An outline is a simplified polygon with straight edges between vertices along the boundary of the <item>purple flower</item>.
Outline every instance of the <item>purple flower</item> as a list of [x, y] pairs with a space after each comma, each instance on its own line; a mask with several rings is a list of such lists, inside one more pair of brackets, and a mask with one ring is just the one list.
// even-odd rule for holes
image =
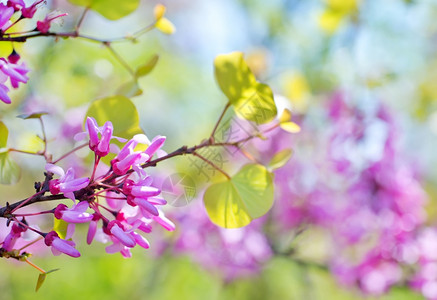
[[82, 201], [76, 204], [75, 204], [70, 208], [63, 204], [59, 204], [55, 209], [54, 214], [57, 219], [61, 219], [69, 223], [85, 223], [90, 221], [93, 219], [93, 215], [89, 213], [86, 213], [86, 211], [89, 207], [88, 201]]
[[[25, 18], [29, 18], [29, 19], [33, 17], [37, 9], [37, 5], [44, 1], [45, 0], [40, 0], [33, 3], [33, 4], [28, 7], [25, 7], [21, 8], [22, 16]], [[18, 1], [18, 6], [20, 6], [22, 5], [22, 1]]]
[[74, 201], [75, 199], [74, 192], [86, 187], [89, 183], [89, 178], [80, 178], [74, 179], [74, 172], [73, 168], [69, 168], [66, 173], [61, 167], [48, 163], [45, 167], [47, 171], [51, 172], [60, 176], [60, 179], [53, 179], [49, 182], [50, 192], [54, 195], [59, 194], [61, 191], [67, 197]]
[[98, 156], [102, 157], [106, 156], [110, 152], [115, 152], [117, 148], [114, 144], [110, 144], [110, 140], [114, 138], [121, 142], [125, 142], [127, 140], [122, 138], [116, 137], [112, 135], [113, 131], [113, 126], [111, 122], [107, 121], [102, 127], [98, 127], [98, 125], [95, 119], [91, 117], [87, 117], [86, 126], [86, 132], [82, 132], [75, 135], [74, 140], [80, 140], [84, 138], [89, 134], [89, 146], [91, 150], [95, 152]]
[[80, 257], [80, 252], [76, 249], [74, 248], [75, 244], [73, 241], [69, 241], [61, 239], [55, 231], [50, 231], [45, 237], [44, 241], [47, 246], [51, 246], [52, 253], [57, 256], [63, 253], [73, 257]]
[[60, 17], [66, 16], [69, 14], [65, 13], [57, 15], [55, 14], [57, 13], [51, 13], [46, 16], [43, 21], [37, 21], [37, 30], [41, 32], [42, 33], [46, 33], [49, 31], [51, 24], [51, 22]]
[[14, 222], [11, 229], [10, 233], [4, 239], [2, 248], [3, 248], [7, 251], [11, 251], [13, 248], [17, 240], [21, 237], [22, 233], [26, 231], [28, 229], [19, 223]]
[[7, 6], [2, 3], [0, 3], [0, 30], [4, 32], [10, 26], [10, 22], [9, 21], [11, 17], [14, 13], [14, 8], [10, 7]]
[[126, 174], [126, 173], [132, 166], [136, 171], [141, 173], [141, 169], [140, 165], [148, 160], [150, 157], [146, 154], [140, 151], [134, 151], [134, 149], [139, 143], [146, 144], [148, 141], [147, 137], [143, 134], [137, 134], [130, 140], [124, 146], [117, 155], [111, 162], [111, 164], [115, 174], [120, 175]]

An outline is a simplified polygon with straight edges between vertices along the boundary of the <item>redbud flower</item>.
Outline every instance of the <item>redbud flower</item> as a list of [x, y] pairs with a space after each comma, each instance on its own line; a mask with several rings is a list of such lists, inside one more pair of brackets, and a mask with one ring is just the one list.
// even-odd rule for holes
[[10, 7], [7, 6], [2, 3], [0, 3], [0, 28], [3, 32], [4, 31], [8, 28], [10, 22], [9, 21], [14, 12], [14, 8]]
[[23, 0], [8, 0], [7, 5], [7, 6], [12, 8], [16, 11], [20, 10], [25, 7], [25, 4]]
[[69, 14], [65, 13], [57, 15], [54, 16], [55, 13], [51, 13], [46, 16], [43, 21], [38, 21], [37, 24], [37, 29], [42, 33], [46, 33], [49, 31], [51, 24], [52, 21], [60, 17], [62, 17], [67, 15]]
[[[86, 126], [86, 132], [82, 132], [75, 135], [74, 140], [80, 140], [84, 138], [89, 134], [89, 146], [91, 150], [95, 152], [98, 156], [102, 157], [106, 156], [110, 152], [116, 152], [117, 146], [110, 144], [110, 140], [114, 138], [121, 142], [125, 142], [127, 139], [120, 138], [112, 135], [113, 131], [113, 126], [111, 122], [107, 121], [102, 127], [98, 127], [97, 123], [95, 119], [91, 117], [87, 117]], [[100, 138], [98, 137], [100, 133]]]
[[[143, 134], [137, 134], [130, 140], [124, 146], [117, 155], [111, 162], [111, 164], [115, 174], [120, 175], [124, 174], [133, 166], [137, 171], [140, 167], [136, 168], [134, 167], [146, 162], [150, 157], [144, 153], [138, 151], [134, 151], [134, 148], [140, 143], [145, 144], [149, 143], [147, 137]], [[142, 173], [141, 171], [138, 172]]]
[[166, 137], [165, 136], [161, 136], [157, 135], [152, 141], [148, 147], [145, 151], [145, 155], [146, 153], [149, 157], [149, 161], [153, 156], [155, 152], [156, 153], [163, 145], [166, 139]]
[[[28, 7], [23, 7], [21, 10], [22, 16], [25, 18], [29, 18], [29, 19], [33, 17], [37, 9], [37, 5], [44, 1], [45, 0], [40, 0], [33, 3], [33, 4]], [[19, 0], [20, 6], [22, 1], [20, 1]]]
[[26, 231], [27, 229], [22, 225], [18, 223], [14, 223], [12, 226], [10, 233], [5, 237], [2, 248], [3, 247], [6, 251], [11, 251], [13, 248], [17, 239], [21, 237], [22, 233]]
[[65, 196], [73, 200], [75, 200], [74, 192], [86, 187], [89, 183], [89, 178], [80, 178], [74, 179], [74, 168], [69, 168], [65, 174], [64, 170], [60, 167], [49, 163], [45, 167], [47, 171], [51, 172], [60, 176], [60, 179], [53, 179], [49, 182], [50, 192], [54, 195], [58, 194], [61, 192], [63, 192]]
[[0, 69], [4, 74], [10, 78], [12, 86], [17, 89], [19, 82], [27, 83], [28, 78], [25, 74], [29, 71], [26, 67], [24, 63], [20, 65], [8, 62], [3, 58], [0, 58]]
[[57, 219], [61, 219], [69, 223], [83, 223], [91, 221], [93, 219], [93, 215], [89, 213], [86, 213], [86, 211], [89, 207], [88, 201], [82, 201], [69, 208], [64, 204], [60, 204], [55, 208], [54, 214]]
[[107, 229], [113, 237], [117, 238], [124, 246], [131, 248], [135, 246], [136, 244], [135, 240], [129, 233], [125, 231], [124, 227], [119, 221], [115, 220], [112, 221], [108, 223]]
[[73, 257], [80, 257], [80, 252], [76, 249], [74, 248], [75, 244], [73, 241], [69, 241], [61, 239], [55, 231], [50, 231], [45, 237], [44, 241], [47, 246], [51, 246], [52, 253], [57, 256], [63, 253]]
[[0, 100], [7, 104], [10, 104], [11, 102], [11, 100], [9, 96], [8, 95], [9, 89], [4, 84], [0, 83]]

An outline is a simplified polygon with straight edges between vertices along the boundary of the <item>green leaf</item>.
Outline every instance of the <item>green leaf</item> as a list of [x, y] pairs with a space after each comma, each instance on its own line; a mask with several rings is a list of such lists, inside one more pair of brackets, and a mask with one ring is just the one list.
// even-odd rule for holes
[[139, 4], [139, 0], [122, 0], [124, 1], [116, 0], [68, 0], [70, 3], [81, 6], [87, 7], [99, 13], [106, 18], [110, 20], [116, 20], [128, 15], [137, 9]]
[[270, 169], [274, 170], [280, 168], [286, 164], [292, 156], [293, 152], [291, 149], [285, 149], [275, 154], [271, 160], [268, 165]]
[[232, 104], [237, 103], [248, 90], [252, 90], [257, 83], [255, 77], [244, 60], [242, 52], [231, 52], [233, 53], [219, 55], [214, 59], [215, 75], [216, 79], [220, 88]]
[[143, 133], [143, 132], [139, 126], [139, 116], [136, 108], [132, 101], [126, 97], [122, 96], [114, 96], [97, 100], [92, 103], [89, 108], [86, 115], [95, 118], [99, 126], [101, 126], [107, 121], [111, 121], [114, 128], [113, 134], [120, 137], [129, 138], [136, 134]]
[[253, 219], [258, 218], [265, 214], [270, 209], [273, 204], [273, 176], [264, 166], [256, 164], [249, 164], [244, 166], [229, 180], [211, 185], [206, 191], [204, 195], [204, 203], [208, 214], [212, 222], [220, 226], [227, 228], [236, 228], [248, 225]]
[[7, 143], [8, 135], [8, 130], [6, 126], [3, 122], [0, 121], [0, 148], [2, 148], [6, 147]]
[[54, 224], [53, 229], [58, 235], [61, 239], [65, 239], [67, 233], [68, 223], [65, 221], [61, 219], [54, 218]]
[[135, 73], [135, 77], [137, 78], [145, 76], [151, 72], [155, 67], [158, 61], [159, 57], [158, 55], [154, 55], [147, 63], [143, 65], [138, 67]]
[[117, 93], [119, 95], [124, 96], [129, 98], [141, 95], [143, 92], [140, 88], [137, 81], [133, 80], [135, 81], [130, 81], [124, 84], [118, 88]]
[[41, 116], [49, 114], [46, 112], [35, 112], [37, 113], [23, 114], [17, 116], [18, 118], [27, 119], [39, 119]]
[[44, 273], [39, 274], [38, 281], [37, 279], [37, 284], [35, 290], [36, 293], [40, 288], [44, 282], [48, 274], [52, 273], [59, 270], [60, 269], [54, 269], [49, 271], [48, 271]]
[[38, 291], [44, 282], [46, 277], [47, 273], [42, 273], [40, 274], [39, 274], [35, 290], [36, 293]]
[[234, 52], [217, 56], [214, 62], [216, 79], [220, 88], [227, 97], [233, 106], [235, 111], [239, 117], [261, 124], [271, 121], [276, 116], [277, 111], [272, 92], [269, 86], [256, 81], [255, 75], [251, 71], [243, 58], [243, 53], [239, 52]]
[[237, 115], [241, 118], [255, 122], [257, 124], [263, 124], [269, 122], [275, 118], [277, 111], [275, 103], [273, 99], [273, 94], [269, 86], [261, 83], [257, 83], [255, 89], [250, 89], [245, 92], [245, 97], [240, 99], [239, 101], [234, 104], [234, 109]]
[[20, 169], [18, 165], [11, 159], [8, 152], [2, 152], [4, 153], [0, 153], [0, 183], [3, 184], [14, 184], [19, 180], [20, 176]]

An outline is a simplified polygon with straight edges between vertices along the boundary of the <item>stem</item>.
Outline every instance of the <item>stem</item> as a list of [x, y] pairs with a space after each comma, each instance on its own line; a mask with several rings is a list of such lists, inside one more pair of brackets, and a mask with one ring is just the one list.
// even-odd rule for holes
[[33, 228], [26, 224], [20, 221], [16, 218], [14, 218], [14, 221], [20, 224], [24, 227], [37, 233], [41, 235], [42, 236], [44, 236], [44, 233], [34, 228]]
[[221, 114], [213, 129], [213, 130], [210, 136], [210, 139], [213, 140], [215, 133], [218, 127], [218, 126], [223, 118], [226, 112], [230, 106], [231, 105], [229, 101], [224, 108], [224, 109]]
[[34, 264], [27, 259], [25, 259], [26, 264], [27, 263], [39, 271], [43, 274], [47, 273], [45, 271]]
[[43, 239], [43, 237], [38, 237], [38, 238], [22, 247], [19, 249], [17, 250], [20, 252], [26, 248]]
[[12, 148], [10, 148], [9, 147], [8, 152], [14, 152], [26, 154], [41, 156], [45, 156], [43, 154], [38, 152], [34, 152], [23, 150], [16, 149]]
[[44, 214], [52, 213], [54, 212], [53, 208], [52, 210], [50, 210], [34, 213], [18, 214], [14, 214], [14, 217], [21, 217], [34, 216]]
[[79, 20], [77, 25], [76, 26], [76, 32], [78, 33], [79, 30], [87, 13], [89, 11], [89, 7], [88, 7], [86, 8], [85, 8]]
[[43, 120], [42, 121], [42, 117], [39, 117], [39, 122], [40, 120], [41, 127], [43, 138], [44, 146], [43, 155], [45, 158], [48, 163], [49, 161], [47, 155], [47, 140], [46, 133]]
[[104, 43], [104, 44], [112, 54], [126, 69], [131, 75], [135, 77], [135, 73], [133, 70], [119, 54], [111, 47], [110, 43]]
[[12, 209], [11, 213], [12, 213], [17, 210], [21, 207], [25, 205], [35, 197], [37, 196], [45, 193], [45, 190], [44, 189], [40, 191], [41, 192], [36, 193], [25, 200], [23, 201], [14, 208]]
[[51, 163], [54, 164], [55, 164], [60, 161], [66, 157], [70, 155], [76, 151], [81, 149], [88, 145], [88, 143], [86, 143], [76, 147], [70, 151], [66, 153], [59, 158], [53, 162]]
[[209, 160], [199, 154], [195, 152], [192, 153], [192, 154], [197, 157], [199, 158], [213, 167], [224, 175], [229, 180], [231, 180], [231, 177], [219, 167], [215, 164]]

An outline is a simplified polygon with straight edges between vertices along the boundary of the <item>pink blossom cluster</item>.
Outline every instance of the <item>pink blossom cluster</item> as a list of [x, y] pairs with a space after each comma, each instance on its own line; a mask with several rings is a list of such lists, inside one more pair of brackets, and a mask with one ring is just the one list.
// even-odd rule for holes
[[[7, 104], [11, 104], [11, 100], [8, 94], [10, 88], [5, 84], [9, 78], [10, 84], [13, 88], [18, 88], [20, 82], [23, 83], [27, 83], [28, 79], [27, 74], [29, 70], [24, 63], [18, 64], [20, 57], [14, 49], [7, 59], [3, 57], [0, 60], [0, 100]], [[29, 6], [25, 4], [24, 0], [8, 0], [5, 4], [0, 2], [0, 36], [11, 34], [8, 30], [23, 19], [32, 19], [34, 16], [40, 5], [44, 0], [38, 0]], [[49, 13], [44, 19], [37, 22], [36, 28], [32, 31], [43, 33], [47, 33], [49, 31], [52, 21], [68, 14], [57, 14]]]
[[[40, 231], [35, 227], [28, 225], [27, 220], [12, 217], [12, 229], [3, 242], [3, 251], [12, 251], [15, 243], [25, 231], [32, 230], [44, 237], [45, 245], [50, 246], [54, 256], [63, 253], [73, 257], [79, 257], [80, 253], [75, 247], [75, 243], [72, 238], [75, 230], [75, 224], [82, 223], [88, 224], [87, 244], [91, 244], [94, 239], [113, 243], [105, 249], [107, 253], [114, 253], [119, 252], [125, 257], [131, 257], [130, 249], [138, 245], [144, 248], [149, 248], [149, 243], [143, 235], [151, 232], [154, 224], [159, 224], [167, 230], [171, 231], [175, 229], [174, 224], [166, 218], [160, 207], [167, 203], [160, 195], [161, 191], [152, 185], [152, 179], [143, 168], [145, 163], [150, 162], [155, 154], [161, 151], [165, 138], [159, 135], [151, 141], [143, 134], [137, 135], [127, 142], [121, 150], [111, 142], [114, 138], [122, 142], [127, 140], [113, 136], [113, 127], [110, 121], [99, 127], [95, 119], [88, 117], [86, 123], [86, 132], [77, 134], [76, 139], [89, 139], [89, 148], [94, 152], [95, 160], [91, 177], [77, 177], [73, 168], [68, 168], [66, 172], [59, 166], [50, 163], [46, 164], [47, 175], [50, 180], [37, 195], [42, 196], [42, 192], [49, 192], [53, 196], [60, 195], [59, 199], [66, 198], [72, 199], [72, 203], [60, 203], [50, 211], [40, 212], [51, 214], [57, 219], [68, 224], [66, 232], [53, 231], [47, 232]], [[103, 157], [107, 156], [111, 151], [117, 155], [111, 162], [111, 166], [103, 175], [96, 175], [96, 171]], [[145, 143], [146, 150], [140, 151], [135, 148], [140, 143]], [[19, 214], [28, 218], [35, 214], [27, 215]]]

